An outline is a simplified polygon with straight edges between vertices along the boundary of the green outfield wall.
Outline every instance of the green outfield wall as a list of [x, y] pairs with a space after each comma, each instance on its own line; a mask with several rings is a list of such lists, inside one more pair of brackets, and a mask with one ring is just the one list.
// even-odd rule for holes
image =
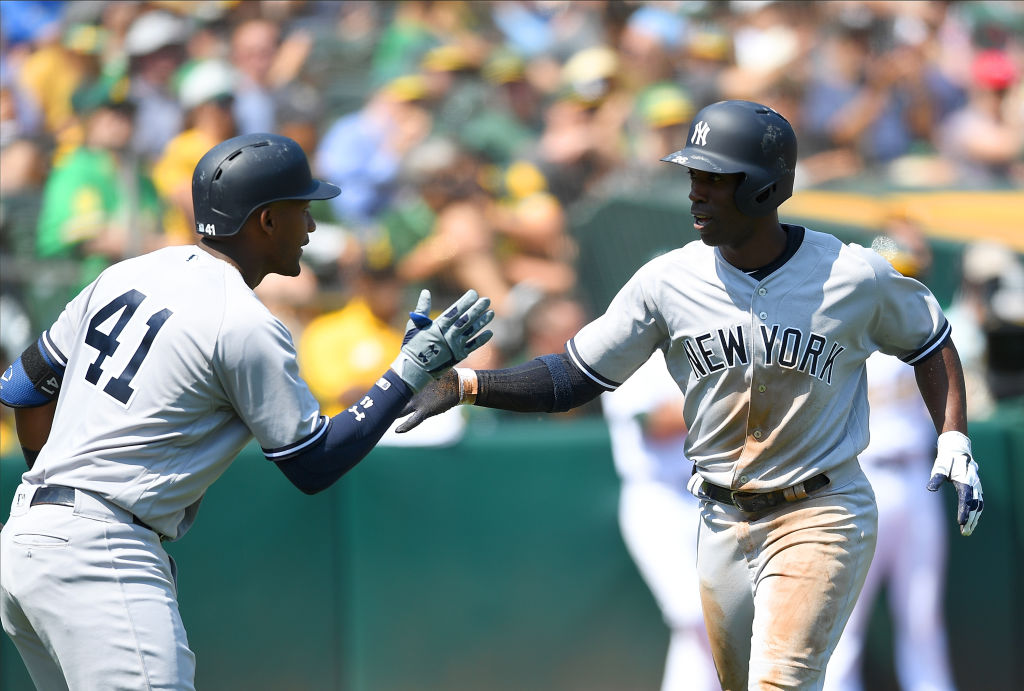
[[[600, 419], [526, 415], [509, 420], [474, 410], [464, 439], [444, 449], [380, 447], [330, 490], [310, 498], [300, 493], [251, 445], [208, 493], [193, 531], [167, 548], [178, 562], [181, 610], [198, 660], [197, 685], [200, 690], [490, 691], [657, 690], [668, 636], [654, 604], [623, 546], [616, 521], [617, 487], [606, 428]], [[1024, 486], [1024, 416], [1017, 410], [970, 426], [986, 489], [986, 509], [978, 530], [968, 539], [951, 530], [947, 609], [952, 657], [960, 691], [988, 691], [1024, 688], [1020, 651], [1024, 648], [1024, 511], [1014, 489]], [[878, 610], [867, 662], [870, 689], [893, 689], [887, 625]], [[0, 688], [7, 691], [32, 688], [12, 643], [4, 636], [0, 651]], [[18, 457], [0, 459], [3, 518], [25, 463]]]

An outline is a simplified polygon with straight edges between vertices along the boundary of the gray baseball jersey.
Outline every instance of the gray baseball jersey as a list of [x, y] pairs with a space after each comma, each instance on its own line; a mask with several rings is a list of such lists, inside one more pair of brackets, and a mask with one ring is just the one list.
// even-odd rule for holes
[[163, 534], [177, 539], [189, 528], [204, 492], [222, 474], [241, 449], [255, 436], [269, 459], [279, 459], [315, 443], [326, 430], [326, 419], [299, 373], [290, 333], [256, 297], [235, 268], [192, 245], [163, 249], [113, 266], [75, 298], [42, 338], [48, 357], [61, 365], [67, 364], [53, 428], [61, 433], [52, 435], [24, 480], [29, 484], [66, 485], [92, 491], [135, 515]]
[[586, 326], [568, 343], [569, 354], [580, 368], [604, 387], [613, 390], [660, 348], [670, 371], [685, 396], [684, 413], [689, 430], [685, 452], [708, 482], [745, 491], [762, 491], [789, 487], [853, 459], [868, 443], [868, 410], [864, 361], [872, 352], [881, 351], [913, 364], [940, 347], [950, 330], [937, 301], [925, 286], [896, 272], [884, 258], [867, 248], [845, 244], [827, 234], [806, 230], [802, 244], [784, 265], [760, 281], [725, 261], [718, 250], [697, 241], [649, 261], [624, 285], [603, 315]]

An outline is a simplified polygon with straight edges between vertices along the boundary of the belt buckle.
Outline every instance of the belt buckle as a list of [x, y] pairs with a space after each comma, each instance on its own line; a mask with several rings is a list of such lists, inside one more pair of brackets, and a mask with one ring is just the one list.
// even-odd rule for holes
[[761, 495], [753, 493], [734, 490], [729, 493], [730, 500], [737, 508], [746, 513], [755, 513], [764, 509], [766, 506]]

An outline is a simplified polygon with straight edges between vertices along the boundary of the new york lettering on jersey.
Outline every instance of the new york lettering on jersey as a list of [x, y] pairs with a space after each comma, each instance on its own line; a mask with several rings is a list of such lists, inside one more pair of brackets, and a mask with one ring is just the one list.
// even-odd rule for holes
[[846, 347], [822, 334], [812, 332], [808, 335], [801, 329], [774, 324], [761, 324], [757, 330], [759, 337], [752, 338], [742, 324], [710, 330], [694, 336], [686, 336], [681, 339], [683, 350], [696, 378], [700, 379], [728, 368], [745, 367], [750, 364], [750, 351], [752, 347], [761, 348], [762, 358], [757, 359], [765, 365], [797, 370], [831, 385], [834, 366], [837, 358], [845, 351]]

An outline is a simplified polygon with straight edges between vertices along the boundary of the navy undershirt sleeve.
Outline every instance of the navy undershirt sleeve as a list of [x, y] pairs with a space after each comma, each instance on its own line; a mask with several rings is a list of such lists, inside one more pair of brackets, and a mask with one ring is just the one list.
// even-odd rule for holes
[[328, 421], [328, 430], [319, 443], [289, 458], [275, 463], [293, 484], [306, 494], [314, 494], [329, 487], [365, 457], [374, 447], [412, 397], [412, 391], [396, 373], [389, 369], [358, 403], [336, 415]]
[[596, 398], [604, 390], [583, 374], [565, 353], [542, 356], [513, 367], [497, 370], [477, 370], [479, 389], [475, 405], [519, 412], [565, 412]]

